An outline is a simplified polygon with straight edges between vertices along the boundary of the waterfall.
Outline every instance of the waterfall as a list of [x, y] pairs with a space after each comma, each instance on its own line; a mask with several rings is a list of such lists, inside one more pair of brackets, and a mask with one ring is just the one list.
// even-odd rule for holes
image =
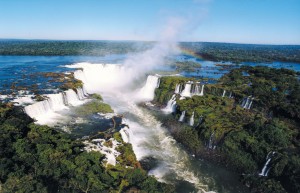
[[232, 92], [230, 92], [229, 98], [232, 98]]
[[251, 98], [251, 96], [246, 97], [248, 98], [244, 98], [242, 103], [241, 107], [245, 109], [250, 109], [252, 105], [253, 101], [254, 98]]
[[176, 108], [176, 94], [173, 94], [170, 100], [168, 101], [167, 106], [163, 109], [161, 110], [164, 111], [166, 113], [171, 113], [175, 112]]
[[200, 95], [200, 85], [199, 84], [195, 84], [194, 96], [195, 95]]
[[249, 101], [249, 99], [251, 97], [246, 97], [248, 98], [244, 98], [244, 99], [241, 106], [243, 106], [241, 107], [245, 109], [248, 105]]
[[212, 133], [209, 140], [208, 147], [209, 149], [213, 149], [213, 140], [215, 132], [212, 132]]
[[[156, 119], [151, 113], [149, 113], [137, 105], [139, 101], [135, 101], [135, 95], [140, 93], [138, 92], [132, 93], [131, 89], [135, 87], [136, 79], [131, 77], [141, 76], [133, 69], [118, 67], [112, 67], [112, 65], [107, 64], [106, 66], [98, 64], [77, 64], [71, 66], [74, 68], [82, 68], [87, 80], [83, 81], [88, 93], [102, 93], [105, 100], [119, 113], [125, 115], [128, 120], [126, 125], [129, 125], [130, 129], [124, 127], [120, 130], [123, 140], [131, 143], [133, 150], [138, 160], [148, 157], [153, 157], [158, 160], [158, 165], [148, 173], [153, 175], [162, 181], [173, 183], [173, 179], [182, 181], [186, 181], [194, 185], [197, 190], [204, 192], [212, 188], [208, 188], [202, 181], [201, 171], [199, 172], [192, 167], [190, 157], [177, 143], [169, 134], [168, 130], [162, 126], [161, 122]], [[183, 112], [182, 121], [184, 120], [185, 112]], [[184, 89], [180, 89], [185, 85], [181, 84], [179, 91]], [[157, 84], [155, 84], [153, 91], [154, 91]]]
[[129, 143], [130, 141], [130, 139], [129, 128], [122, 128], [120, 131], [121, 136], [123, 140], [125, 143]]
[[181, 84], [176, 84], [175, 90], [175, 94], [180, 94], [181, 90], [181, 86], [182, 88]]
[[25, 112], [32, 118], [38, 121], [37, 122], [37, 123], [42, 124], [46, 124], [50, 122], [51, 122], [52, 117], [53, 118], [60, 116], [54, 112], [60, 111], [66, 109], [68, 105], [76, 106], [81, 104], [84, 102], [80, 100], [82, 100], [85, 98], [82, 89], [77, 89], [77, 94], [74, 90], [70, 89], [62, 93], [45, 95], [47, 99], [43, 101], [39, 101], [33, 104], [24, 107]]
[[248, 106], [247, 105], [247, 109], [250, 109], [252, 105], [253, 101], [254, 98], [252, 98]]
[[146, 84], [141, 88], [138, 94], [138, 98], [145, 101], [152, 101], [154, 99], [155, 93], [154, 93], [156, 88], [158, 88], [159, 84], [159, 77], [155, 75], [149, 75], [147, 78]]
[[244, 107], [247, 102], [248, 98], [246, 99], [245, 97], [242, 102], [241, 107], [244, 108]]
[[199, 95], [202, 96], [204, 95], [204, 85], [202, 85], [201, 91]]
[[226, 91], [227, 90], [224, 90], [222, 96], [223, 97], [225, 97]]
[[183, 111], [178, 121], [181, 122], [183, 122], [185, 117], [185, 111]]
[[191, 84], [190, 83], [186, 83], [184, 90], [181, 92], [181, 96], [187, 97], [191, 97]]
[[197, 123], [196, 127], [200, 126], [203, 120], [203, 116], [201, 115], [199, 118], [198, 125]]
[[272, 158], [275, 154], [275, 152], [269, 152], [266, 158], [266, 161], [263, 167], [261, 172], [258, 174], [261, 176], [267, 176], [270, 169], [269, 164], [272, 159]]
[[156, 88], [159, 88], [160, 84], [160, 79], [158, 79]]
[[65, 92], [68, 104], [74, 106], [75, 106], [79, 105], [83, 103], [84, 102], [80, 101], [84, 99], [80, 99], [79, 93], [77, 91], [77, 94], [74, 90], [70, 89], [66, 91]]
[[86, 98], [86, 94], [85, 96], [83, 88], [77, 88], [76, 91], [77, 89], [77, 93], [79, 100], [84, 100]]
[[[48, 99], [44, 101], [39, 101], [41, 102], [48, 103], [51, 110], [56, 111], [58, 111], [66, 108], [65, 103], [64, 105], [63, 94], [61, 93], [57, 93], [59, 94], [51, 94], [47, 95], [48, 97]], [[39, 103], [38, 101], [37, 103]]]
[[191, 117], [190, 118], [189, 125], [192, 126], [194, 125], [194, 112], [193, 112]]

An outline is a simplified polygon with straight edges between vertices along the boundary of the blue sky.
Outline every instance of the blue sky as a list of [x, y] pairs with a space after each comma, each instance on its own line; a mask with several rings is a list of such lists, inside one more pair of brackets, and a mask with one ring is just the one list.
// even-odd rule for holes
[[181, 28], [185, 29], [178, 35], [177, 39], [181, 41], [199, 41], [222, 42], [247, 43], [282, 44], [300, 44], [300, 0], [146, 0], [44, 0], [0, 0], [0, 38], [50, 39], [115, 40], [155, 40], [160, 39], [162, 29], [167, 25], [167, 21], [171, 18], [181, 18], [185, 21]]

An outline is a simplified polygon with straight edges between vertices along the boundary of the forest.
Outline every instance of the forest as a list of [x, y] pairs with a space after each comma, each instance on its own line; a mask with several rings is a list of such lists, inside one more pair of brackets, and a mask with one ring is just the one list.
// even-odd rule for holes
[[[180, 100], [180, 96], [176, 94], [176, 109], [171, 116], [161, 118], [165, 125], [179, 142], [195, 155], [226, 167], [241, 174], [241, 181], [250, 188], [252, 192], [300, 192], [300, 146], [299, 142], [300, 134], [299, 120], [300, 104], [300, 85], [296, 71], [284, 69], [274, 69], [266, 67], [252, 67], [244, 66], [224, 75], [217, 84], [204, 84], [204, 96], [194, 96]], [[180, 77], [161, 77], [160, 87], [156, 89], [154, 102], [161, 106], [166, 104], [174, 93], [176, 85], [180, 84], [184, 85], [188, 81], [202, 81], [195, 79]], [[184, 110], [185, 118], [183, 123], [177, 121]], [[193, 126], [189, 126], [189, 121], [193, 113], [195, 122]]]
[[23, 193], [44, 192], [86, 192], [125, 192], [129, 191], [152, 192], [174, 192], [174, 187], [157, 181], [154, 177], [148, 176], [146, 171], [142, 169], [133, 152], [131, 145], [123, 142], [119, 132], [108, 135], [103, 134], [99, 137], [106, 139], [113, 137], [123, 145], [118, 147], [118, 151], [122, 154], [117, 159], [119, 163], [115, 166], [109, 165], [103, 166], [104, 155], [99, 152], [93, 151], [88, 152], [83, 150], [84, 146], [83, 141], [79, 139], [75, 140], [70, 137], [70, 135], [49, 127], [34, 124], [32, 119], [25, 113], [21, 107], [16, 107], [9, 103], [4, 104], [0, 103], [0, 169], [0, 192], [6, 193], [15, 192]]
[[201, 42], [182, 42], [179, 47], [193, 51], [197, 55], [201, 56], [204, 59], [214, 61], [228, 61], [237, 63], [244, 62], [271, 62], [275, 61], [290, 62], [295, 62], [300, 63], [300, 45], [266, 45], [244, 44], [223, 43]]
[[[2, 39], [0, 42], [0, 55], [28, 55], [51, 56], [83, 55], [88, 56], [101, 56], [109, 54], [123, 54], [135, 52], [141, 52], [152, 47], [156, 42], [130, 41], [78, 41], [38, 40], [8, 40]], [[181, 42], [178, 46], [182, 49], [191, 51], [195, 54], [207, 60], [218, 61], [228, 61], [237, 63], [242, 62], [270, 62], [274, 61], [291, 62], [300, 62], [300, 46], [288, 45], [262, 45], [221, 43], [203, 42]]]
[[130, 41], [80, 41], [76, 40], [72, 41], [46, 40], [0, 40], [0, 55], [20, 55], [43, 56], [72, 56], [76, 55], [93, 56], [101, 56], [111, 54], [124, 54], [132, 52], [142, 51], [146, 49], [151, 43]]

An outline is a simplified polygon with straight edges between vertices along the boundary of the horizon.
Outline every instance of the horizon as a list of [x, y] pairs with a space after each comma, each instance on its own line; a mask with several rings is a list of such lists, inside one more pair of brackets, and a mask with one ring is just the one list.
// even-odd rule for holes
[[0, 24], [2, 27], [0, 34], [0, 39], [20, 39], [31, 40], [100, 41], [163, 41], [169, 38], [169, 35], [174, 36], [172, 40], [179, 42], [203, 42], [224, 43], [270, 45], [300, 45], [300, 27], [298, 24], [300, 2], [296, 0], [266, 0], [262, 2], [258, 0], [237, 2], [233, 0], [222, 1], [212, 0], [172, 0], [160, 1], [156, 0], [149, 2], [134, 0], [126, 1], [114, 0], [107, 2], [90, 0], [84, 2], [77, 0], [71, 2], [67, 0], [57, 0], [41, 2], [37, 0], [29, 0], [25, 2], [14, 0], [8, 1], [0, 2]]
[[[62, 41], [66, 42], [79, 41], [83, 41], [90, 42], [94, 41], [97, 42], [106, 41], [125, 42], [159, 42], [159, 40], [125, 40], [127, 39], [122, 40], [104, 39], [23, 39], [15, 38], [17, 39], [11, 38], [0, 38], [0, 41], [50, 41]], [[205, 41], [176, 41], [176, 43], [209, 43], [226, 44], [230, 44], [247, 45], [251, 45], [270, 46], [300, 46], [300, 44], [268, 44], [252, 43], [234, 42], [223, 42]]]

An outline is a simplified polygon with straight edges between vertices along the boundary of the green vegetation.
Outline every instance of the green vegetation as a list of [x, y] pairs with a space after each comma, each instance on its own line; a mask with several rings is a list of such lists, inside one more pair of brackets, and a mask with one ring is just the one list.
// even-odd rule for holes
[[95, 94], [91, 94], [90, 97], [91, 98], [102, 101], [103, 99], [101, 95], [99, 94], [93, 93]]
[[[291, 120], [300, 121], [300, 85], [297, 76], [296, 72], [291, 70], [285, 69], [275, 69], [264, 67], [242, 67], [242, 68], [233, 70], [229, 73], [223, 76], [220, 80], [220, 84], [224, 85], [233, 89], [238, 93], [246, 95], [252, 95], [257, 98], [256, 103], [256, 108], [261, 111], [267, 112], [267, 111], [275, 116], [282, 117], [290, 118]], [[248, 76], [243, 76], [243, 74], [248, 73]]]
[[274, 61], [293, 62], [300, 62], [300, 46], [294, 45], [257, 45], [243, 44], [221, 43], [197, 42], [184, 42], [179, 44], [182, 48], [187, 49], [192, 51], [196, 54], [206, 59], [216, 61], [230, 61], [238, 63], [241, 62], [270, 62]]
[[16, 55], [51, 56], [55, 55], [60, 56], [72, 56], [76, 55], [95, 56], [101, 56], [109, 54], [123, 54], [142, 51], [146, 49], [154, 43], [148, 42], [144, 42], [122, 41], [61, 41], [29, 40], [0, 40], [0, 55]]
[[194, 79], [189, 79], [185, 77], [175, 76], [165, 76], [167, 77], [162, 77], [160, 80], [160, 84], [159, 89], [156, 89], [155, 92], [155, 98], [154, 100], [160, 103], [164, 104], [170, 99], [174, 92], [177, 84], [183, 84], [189, 80], [193, 80]]
[[[231, 71], [220, 79], [218, 84], [210, 85], [206, 85], [204, 91], [204, 96], [194, 96], [181, 101], [177, 95], [177, 109], [172, 119], [162, 120], [177, 140], [181, 142], [188, 149], [197, 155], [227, 166], [232, 169], [244, 174], [242, 177], [243, 182], [249, 186], [253, 192], [300, 192], [300, 158], [299, 135], [300, 85], [297, 75], [294, 71], [283, 69], [275, 69], [264, 67], [243, 67]], [[156, 95], [154, 101], [162, 105], [166, 104], [174, 92], [175, 87], [177, 83], [192, 80], [187, 78], [171, 77], [162, 77], [160, 87], [155, 91]], [[269, 152], [275, 152], [270, 164], [270, 169], [267, 177], [258, 176], [262, 169], [266, 161], [266, 157]], [[184, 123], [178, 123], [178, 119], [182, 111], [186, 111], [186, 123], [194, 111], [195, 125], [191, 127]], [[251, 95], [255, 98], [251, 110], [244, 109], [240, 106], [244, 98]], [[226, 96], [222, 97], [224, 88], [227, 92]], [[233, 98], [228, 97], [231, 91]]]
[[[120, 147], [124, 164], [129, 164], [131, 167], [126, 168], [125, 165], [119, 164], [112, 166], [104, 167], [102, 163], [104, 156], [98, 152], [88, 152], [82, 151], [84, 145], [78, 140], [73, 140], [67, 135], [46, 126], [41, 126], [33, 124], [33, 120], [25, 114], [20, 107], [14, 107], [9, 104], [0, 104], [0, 189], [2, 193], [11, 192], [78, 192], [125, 192], [131, 190], [135, 190], [143, 192], [173, 192], [172, 186], [157, 182], [155, 178], [148, 176], [146, 172], [139, 167], [129, 144]], [[120, 136], [116, 139], [121, 140]], [[114, 134], [115, 137], [120, 134]]]
[[[0, 55], [30, 55], [51, 56], [55, 55], [62, 56], [72, 56], [76, 55], [93, 56], [101, 56], [109, 54], [123, 54], [135, 52], [140, 52], [145, 50], [152, 46], [155, 42], [124, 41], [55, 41], [33, 40], [0, 40]], [[276, 45], [257, 45], [241, 44], [219, 43], [197, 42], [183, 42], [179, 44], [181, 48], [187, 49], [204, 58], [209, 60], [220, 61], [230, 61], [238, 63], [243, 61], [256, 62], [268, 62], [277, 61], [296, 62], [300, 62], [300, 47], [296, 45], [292, 46]]]
[[48, 78], [48, 81], [51, 82], [59, 83], [61, 84], [60, 87], [63, 91], [64, 90], [72, 89], [77, 92], [76, 90], [77, 88], [81, 88], [83, 87], [83, 83], [82, 81], [75, 78], [74, 76], [74, 72], [71, 72], [67, 74], [65, 73], [45, 72], [47, 73], [39, 73], [35, 76], [41, 75], [46, 78]]
[[194, 72], [198, 70], [200, 67], [201, 69], [201, 64], [196, 62], [190, 61], [186, 61], [184, 62], [176, 62], [170, 66], [174, 68], [175, 68], [177, 72], [181, 72], [183, 71], [190, 72]]
[[84, 116], [96, 113], [112, 113], [114, 112], [110, 106], [110, 105], [107, 104], [100, 101], [93, 100], [93, 101], [88, 102], [80, 106], [75, 109], [76, 113], [77, 114], [83, 116]]

